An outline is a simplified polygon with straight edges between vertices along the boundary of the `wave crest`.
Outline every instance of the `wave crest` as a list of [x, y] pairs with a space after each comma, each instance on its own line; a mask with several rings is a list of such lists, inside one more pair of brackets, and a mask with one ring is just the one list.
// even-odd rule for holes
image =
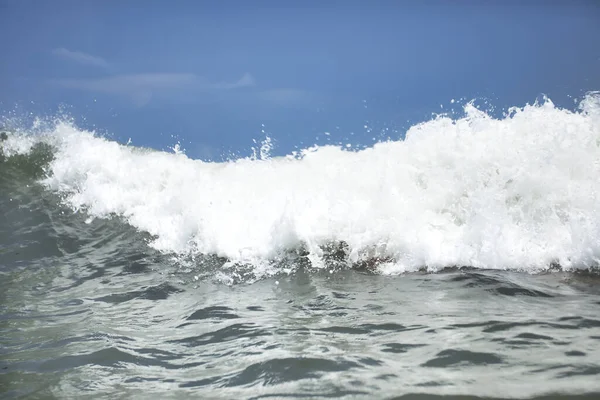
[[[331, 266], [326, 249], [334, 243], [343, 248], [341, 262], [394, 273], [423, 269], [436, 270], [451, 266], [463, 266], [540, 271], [557, 264], [568, 270], [596, 266], [600, 255], [600, 99], [597, 92], [586, 97], [575, 112], [556, 107], [551, 101], [512, 109], [502, 118], [495, 118], [469, 104], [464, 118], [454, 120], [444, 115], [409, 128], [404, 141], [384, 142], [354, 153], [335, 146], [314, 147], [298, 156], [249, 158], [220, 163], [209, 163], [191, 159], [183, 154], [156, 152], [119, 144], [80, 130], [70, 123], [60, 123], [44, 136], [44, 143], [55, 147], [52, 159], [45, 160], [47, 175], [41, 182], [49, 189], [64, 194], [65, 203], [98, 219], [118, 215], [133, 226], [154, 236], [151, 245], [162, 251], [183, 254], [213, 254], [235, 263], [259, 266], [299, 248], [314, 267]], [[4, 158], [32, 151], [31, 136], [3, 141]]]

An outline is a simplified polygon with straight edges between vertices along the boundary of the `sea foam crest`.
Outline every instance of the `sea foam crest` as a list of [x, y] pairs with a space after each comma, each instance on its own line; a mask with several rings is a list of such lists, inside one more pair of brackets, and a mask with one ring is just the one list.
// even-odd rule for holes
[[600, 103], [598, 94], [590, 94], [575, 112], [558, 108], [551, 101], [509, 110], [506, 116], [498, 120], [468, 104], [465, 117], [457, 120], [442, 116], [409, 128], [404, 141], [379, 143], [368, 149], [352, 152], [333, 146], [314, 147], [299, 157], [272, 158], [261, 156], [220, 163], [205, 163], [180, 154], [147, 151], [113, 142], [60, 122], [48, 136], [58, 149], [42, 184], [63, 194], [68, 205], [98, 218], [118, 215], [135, 227], [156, 237], [150, 245], [164, 252], [217, 254], [233, 261], [258, 265], [294, 249], [303, 248], [314, 267], [322, 266], [323, 248], [331, 243], [343, 243], [349, 263], [365, 263], [385, 273], [399, 273], [425, 267], [433, 271], [451, 265], [538, 271], [557, 263], [567, 269], [595, 266], [600, 256]]

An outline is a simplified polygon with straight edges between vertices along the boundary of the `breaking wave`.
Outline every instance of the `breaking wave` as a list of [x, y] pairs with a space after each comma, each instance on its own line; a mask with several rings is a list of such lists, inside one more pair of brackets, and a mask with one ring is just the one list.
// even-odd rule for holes
[[4, 180], [17, 179], [14, 170], [34, 176], [46, 189], [60, 194], [65, 204], [89, 217], [88, 221], [117, 217], [151, 237], [149, 245], [162, 252], [190, 258], [199, 255], [222, 257], [228, 265], [248, 265], [259, 275], [271, 273], [301, 259], [316, 269], [349, 264], [388, 274], [426, 269], [432, 271], [454, 266], [539, 272], [558, 265], [567, 270], [595, 268], [600, 258], [600, 95], [591, 93], [573, 111], [556, 107], [550, 100], [509, 110], [502, 118], [495, 118], [468, 103], [463, 119], [441, 116], [409, 128], [404, 140], [383, 142], [357, 152], [334, 146], [316, 146], [285, 157], [269, 157], [267, 143], [258, 156], [217, 163], [194, 160], [179, 152], [169, 153], [123, 145], [61, 120], [35, 134], [13, 133], [0, 142], [0, 174]]

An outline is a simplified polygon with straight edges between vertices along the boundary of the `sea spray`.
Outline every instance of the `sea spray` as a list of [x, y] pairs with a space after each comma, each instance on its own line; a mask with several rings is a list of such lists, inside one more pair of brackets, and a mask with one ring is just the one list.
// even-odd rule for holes
[[342, 264], [365, 266], [388, 274], [425, 269], [433, 271], [454, 266], [539, 272], [557, 264], [566, 269], [596, 267], [600, 254], [600, 107], [597, 93], [584, 98], [577, 112], [558, 108], [550, 101], [513, 109], [501, 118], [495, 118], [467, 103], [464, 117], [455, 120], [443, 115], [409, 128], [405, 140], [382, 142], [361, 151], [347, 151], [344, 147], [317, 146], [287, 157], [270, 157], [271, 139], [262, 143], [260, 154], [219, 164], [190, 159], [185, 154], [152, 151], [122, 145], [77, 128], [74, 124], [61, 122], [38, 139], [31, 136], [14, 136], [2, 143], [5, 154], [26, 153], [36, 139], [55, 146], [54, 158], [46, 167], [47, 177], [41, 181], [48, 189], [61, 193], [67, 205], [96, 219], [117, 216], [153, 237], [150, 245], [161, 251], [183, 255], [209, 254], [228, 259], [232, 264], [253, 266], [268, 274], [273, 260], [299, 253], [315, 268], [327, 266], [332, 246], [340, 250]]

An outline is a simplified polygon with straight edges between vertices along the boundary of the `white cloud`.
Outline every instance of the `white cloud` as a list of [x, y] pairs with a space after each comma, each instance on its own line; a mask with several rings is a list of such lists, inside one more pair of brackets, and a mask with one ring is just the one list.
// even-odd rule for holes
[[68, 79], [56, 80], [55, 82], [64, 87], [86, 90], [96, 92], [119, 94], [120, 93], [128, 93], [132, 91], [139, 90], [165, 89], [181, 87], [192, 83], [196, 80], [196, 76], [192, 74], [166, 73], [150, 73], [146, 74], [119, 75], [101, 78], [85, 79]]
[[250, 74], [246, 73], [238, 81], [230, 82], [212, 83], [194, 74], [184, 73], [146, 73], [142, 74], [116, 75], [102, 78], [82, 79], [64, 79], [51, 81], [63, 87], [99, 93], [113, 94], [128, 97], [136, 106], [142, 106], [146, 104], [157, 94], [175, 90], [176, 88], [181, 96], [184, 90], [189, 93], [194, 92], [222, 92], [255, 85], [254, 80]]
[[244, 87], [248, 87], [255, 86], [256, 83], [252, 75], [246, 72], [238, 81], [234, 82], [227, 82], [212, 84], [211, 86], [217, 89], [235, 89]]
[[56, 56], [79, 64], [92, 66], [104, 68], [109, 68], [109, 63], [103, 58], [82, 52], [74, 51], [69, 50], [65, 48], [57, 48], [52, 50], [52, 53]]

